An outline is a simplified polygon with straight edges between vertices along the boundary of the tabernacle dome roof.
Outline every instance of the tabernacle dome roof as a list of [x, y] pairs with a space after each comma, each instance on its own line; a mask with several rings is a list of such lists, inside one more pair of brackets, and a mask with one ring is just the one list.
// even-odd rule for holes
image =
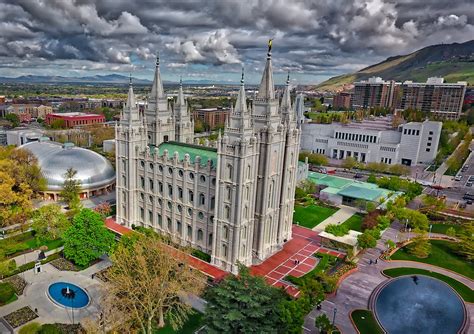
[[93, 151], [75, 146], [71, 143], [62, 144], [50, 141], [39, 141], [27, 143], [20, 147], [28, 150], [35, 155], [44, 177], [47, 182], [47, 188], [51, 191], [61, 191], [64, 183], [64, 175], [69, 167], [77, 170], [76, 179], [80, 181], [82, 190], [100, 188], [111, 184], [115, 182], [115, 172], [112, 166], [108, 160], [99, 154]]

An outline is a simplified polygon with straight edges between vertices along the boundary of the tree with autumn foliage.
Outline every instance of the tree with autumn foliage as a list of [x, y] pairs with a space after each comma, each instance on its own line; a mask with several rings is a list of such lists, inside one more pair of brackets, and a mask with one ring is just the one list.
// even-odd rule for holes
[[164, 243], [155, 235], [148, 236], [135, 234], [131, 237], [123, 237], [124, 241], [119, 244], [111, 257], [113, 264], [107, 274], [108, 282], [105, 289], [115, 300], [116, 311], [122, 314], [126, 314], [129, 318], [124, 321], [128, 323], [130, 331], [151, 334], [157, 328], [165, 327], [165, 319], [176, 330], [182, 326], [189, 314], [193, 312], [190, 305], [185, 301], [189, 295], [198, 295], [203, 291], [206, 279], [200, 272], [191, 268], [188, 262], [190, 258], [186, 252], [175, 249]]

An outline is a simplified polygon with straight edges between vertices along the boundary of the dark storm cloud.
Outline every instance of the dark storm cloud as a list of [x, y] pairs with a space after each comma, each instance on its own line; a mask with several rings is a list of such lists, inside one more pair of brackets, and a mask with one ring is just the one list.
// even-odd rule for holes
[[22, 68], [48, 66], [77, 71], [91, 70], [146, 71], [157, 51], [161, 52], [168, 69], [193, 71], [189, 64], [201, 64], [198, 71], [203, 71], [202, 65], [208, 68], [207, 72], [238, 71], [241, 62], [251, 69], [260, 69], [265, 56], [267, 38], [274, 38], [274, 58], [276, 71], [292, 70], [306, 76], [305, 81], [312, 81], [311, 76], [334, 75], [355, 70], [392, 55], [407, 53], [426, 45], [468, 40], [474, 36], [474, 9], [469, 0], [462, 1], [432, 0], [427, 1], [401, 0], [395, 2], [387, 0], [320, 0], [316, 1], [260, 0], [201, 1], [187, 0], [174, 1], [84, 0], [0, 0], [0, 67], [9, 68], [16, 63]]

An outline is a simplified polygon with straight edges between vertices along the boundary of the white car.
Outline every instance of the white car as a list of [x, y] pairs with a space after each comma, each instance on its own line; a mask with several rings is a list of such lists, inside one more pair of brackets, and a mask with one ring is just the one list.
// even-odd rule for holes
[[458, 175], [455, 177], [455, 181], [461, 181], [462, 179], [462, 175]]

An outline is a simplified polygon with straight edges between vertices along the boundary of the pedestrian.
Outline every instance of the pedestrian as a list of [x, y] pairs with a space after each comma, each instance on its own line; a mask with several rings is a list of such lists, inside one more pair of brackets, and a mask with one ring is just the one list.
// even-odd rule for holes
[[378, 260], [377, 257], [375, 260], [375, 264], [377, 264]]
[[372, 263], [372, 259], [369, 260], [369, 265], [373, 264]]
[[297, 264], [297, 260], [295, 258], [294, 263], [295, 267]]

